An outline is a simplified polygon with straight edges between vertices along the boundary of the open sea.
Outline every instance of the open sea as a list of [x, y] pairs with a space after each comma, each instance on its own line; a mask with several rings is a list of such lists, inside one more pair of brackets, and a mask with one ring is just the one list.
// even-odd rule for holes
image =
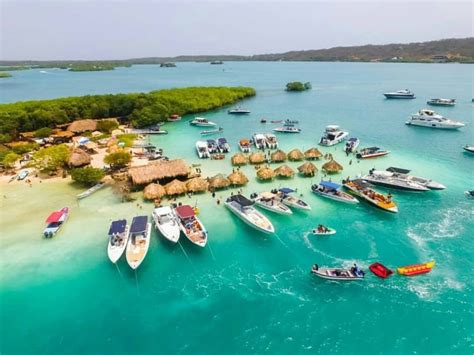
[[[309, 353], [472, 354], [474, 350], [474, 201], [466, 198], [462, 192], [474, 189], [474, 155], [463, 152], [462, 145], [474, 144], [473, 65], [440, 64], [229, 62], [219, 66], [206, 63], [178, 63], [177, 69], [146, 65], [101, 72], [70, 72], [54, 69], [15, 71], [12, 78], [0, 79], [0, 102], [92, 94], [147, 91], [164, 88], [192, 86], [252, 86], [258, 95], [239, 104], [253, 112], [245, 116], [227, 115], [228, 108], [201, 114], [222, 126], [235, 154], [238, 140], [258, 132], [270, 132], [276, 125], [259, 123], [260, 118], [300, 120], [301, 135], [278, 135], [281, 148], [286, 151], [296, 148], [304, 150], [316, 145], [326, 125], [337, 124], [361, 140], [361, 147], [377, 145], [392, 151], [387, 157], [361, 162], [342, 153], [343, 144], [319, 150], [333, 155], [345, 168], [341, 174], [332, 176], [332, 181], [392, 166], [410, 169], [414, 175], [432, 178], [447, 186], [447, 190], [418, 193], [392, 191], [401, 212], [392, 215], [364, 203], [348, 205], [324, 199], [311, 193], [310, 186], [322, 178], [321, 169], [316, 177], [257, 183], [253, 166], [242, 167], [251, 181], [244, 189], [244, 195], [285, 186], [295, 188], [312, 207], [309, 213], [295, 211], [292, 216], [280, 216], [264, 211], [276, 227], [276, 235], [266, 236], [246, 226], [208, 194], [180, 198], [184, 202], [197, 205], [210, 235], [207, 248], [195, 248], [183, 236], [179, 245], [171, 245], [153, 229], [148, 256], [135, 274], [122, 259], [116, 266], [109, 262], [106, 252], [108, 227], [113, 219], [151, 213], [154, 205], [142, 201], [140, 192], [135, 202], [121, 203], [108, 187], [77, 203], [75, 196], [82, 190], [66, 183], [37, 183], [31, 187], [19, 182], [1, 186], [0, 255], [0, 354], [166, 354], [290, 354]], [[362, 282], [338, 283], [323, 280], [309, 274], [313, 263], [323, 266], [349, 266], [355, 262], [365, 269], [377, 260], [392, 268], [436, 259], [436, 266], [431, 273], [411, 278], [395, 275], [383, 281], [369, 272]], [[187, 116], [181, 122], [165, 124], [168, 135], [151, 137], [151, 142], [163, 148], [166, 156], [184, 158], [190, 163], [200, 163], [204, 176], [232, 172], [230, 161], [199, 161], [193, 147], [202, 129], [189, 126]], [[405, 126], [404, 122], [432, 97], [456, 98], [458, 104], [453, 108], [435, 107], [435, 111], [468, 124], [457, 132]], [[41, 235], [47, 214], [64, 206], [71, 207], [71, 217], [56, 237], [46, 241]], [[416, 92], [415, 100], [386, 100], [381, 93], [406, 88]], [[300, 93], [285, 93], [285, 83], [296, 80], [312, 82], [313, 90]], [[336, 236], [313, 237], [309, 230], [321, 223], [337, 229]], [[223, 200], [235, 189], [216, 193]], [[287, 163], [295, 169], [302, 163]], [[315, 162], [319, 170], [325, 160]]]

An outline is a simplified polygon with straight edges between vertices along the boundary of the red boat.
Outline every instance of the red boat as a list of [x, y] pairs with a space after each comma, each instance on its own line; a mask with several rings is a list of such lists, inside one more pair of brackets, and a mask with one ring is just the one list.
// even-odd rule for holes
[[378, 147], [368, 147], [370, 148], [365, 148], [359, 151], [356, 155], [357, 159], [366, 159], [379, 157], [384, 156], [390, 153], [391, 152], [382, 149]]
[[393, 271], [382, 264], [377, 262], [372, 264], [369, 267], [370, 271], [380, 278], [385, 278], [383, 279], [390, 277], [393, 273]]

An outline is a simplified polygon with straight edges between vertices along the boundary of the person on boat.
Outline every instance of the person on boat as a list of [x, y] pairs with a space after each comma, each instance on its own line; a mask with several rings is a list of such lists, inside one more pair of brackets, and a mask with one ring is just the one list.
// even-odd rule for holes
[[387, 196], [387, 203], [391, 203], [392, 201], [392, 196], [390, 192]]

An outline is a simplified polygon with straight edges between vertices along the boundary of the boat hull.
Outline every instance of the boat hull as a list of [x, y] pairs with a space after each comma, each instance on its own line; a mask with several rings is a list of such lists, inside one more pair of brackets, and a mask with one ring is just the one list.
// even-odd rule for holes
[[464, 127], [464, 124], [459, 124], [455, 125], [445, 124], [435, 123], [431, 122], [431, 123], [426, 122], [412, 121], [407, 121], [405, 124], [409, 126], [415, 126], [422, 127], [439, 129], [452, 130], [460, 129], [460, 128]]
[[271, 229], [269, 230], [261, 227], [253, 223], [245, 216], [240, 213], [234, 208], [227, 203], [225, 203], [225, 206], [236, 216], [242, 221], [250, 227], [255, 229], [266, 234], [273, 234], [275, 231], [273, 225], [269, 222]]
[[[290, 215], [294, 213], [286, 206], [287, 205], [282, 204], [283, 206], [280, 206], [282, 208], [278, 208], [278, 205], [273, 207], [261, 202], [262, 201], [256, 200], [255, 199], [255, 204], [261, 208], [274, 213], [282, 215]], [[283, 208], [283, 207], [284, 205], [285, 208]]]
[[388, 99], [414, 99], [415, 97], [415, 95], [409, 95], [390, 93], [385, 93], [384, 96]]

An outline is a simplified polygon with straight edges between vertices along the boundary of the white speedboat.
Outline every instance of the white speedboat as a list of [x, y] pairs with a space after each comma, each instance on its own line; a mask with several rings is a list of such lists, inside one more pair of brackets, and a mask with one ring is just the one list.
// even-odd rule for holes
[[221, 154], [222, 153], [228, 153], [230, 150], [230, 146], [227, 141], [226, 138], [220, 137], [222, 138], [218, 138], [217, 142], [218, 148]]
[[311, 272], [320, 278], [338, 281], [352, 281], [363, 280], [365, 276], [364, 271], [359, 268], [354, 264], [354, 266], [348, 269], [340, 268], [320, 268], [316, 263], [312, 268]]
[[251, 151], [251, 144], [249, 140], [247, 139], [241, 139], [239, 142], [239, 146], [240, 150], [244, 153], [250, 153]]
[[254, 144], [257, 150], [258, 149], [264, 149], [266, 146], [266, 140], [265, 135], [261, 134], [254, 134], [252, 138]]
[[275, 135], [270, 133], [264, 134], [265, 138], [266, 147], [270, 149], [277, 149], [278, 147], [278, 143], [277, 139]]
[[279, 200], [276, 195], [270, 192], [265, 192], [258, 194], [254, 194], [250, 197], [255, 203], [258, 206], [262, 208], [275, 213], [280, 214], [288, 215], [293, 214], [292, 210], [287, 206], [281, 202]]
[[470, 145], [466, 145], [462, 148], [466, 151], [472, 153], [474, 153], [474, 146]]
[[389, 167], [384, 171], [379, 171], [374, 169], [370, 170], [368, 175], [361, 178], [363, 179], [377, 185], [415, 191], [425, 191], [430, 189], [435, 190], [441, 190], [446, 188], [443, 184], [426, 178], [409, 175], [410, 171], [411, 170], [393, 167]]
[[352, 196], [347, 193], [340, 190], [342, 185], [333, 182], [327, 181], [322, 181], [318, 184], [314, 184], [311, 188], [312, 192], [320, 196], [337, 201], [352, 204], [356, 204], [360, 202], [356, 198]]
[[196, 144], [196, 150], [198, 155], [200, 159], [209, 158], [210, 156], [210, 152], [209, 154], [208, 146], [206, 141], [197, 141]]
[[213, 122], [208, 120], [208, 119], [201, 117], [196, 117], [189, 123], [192, 125], [200, 127], [211, 127], [216, 126], [216, 123]]
[[152, 215], [156, 229], [168, 240], [174, 243], [178, 242], [180, 235], [180, 230], [177, 218], [175, 214], [173, 209], [169, 206], [164, 206], [153, 209]]
[[277, 190], [273, 190], [272, 192], [276, 194], [277, 198], [284, 204], [290, 207], [303, 210], [311, 210], [311, 206], [301, 199], [298, 198], [291, 194], [296, 191], [294, 189], [284, 187]]
[[230, 109], [228, 110], [228, 114], [237, 114], [235, 115], [244, 114], [249, 114], [250, 112], [250, 110], [244, 108], [238, 107], [234, 107], [236, 108]]
[[214, 139], [208, 139], [207, 142], [207, 147], [210, 154], [218, 153], [219, 151], [217, 143]]
[[409, 125], [419, 126], [432, 128], [445, 129], [458, 129], [465, 126], [463, 122], [450, 119], [446, 118], [432, 110], [426, 109], [421, 109], [418, 113], [411, 116], [410, 120], [406, 121], [406, 124]]
[[384, 96], [388, 99], [413, 99], [415, 98], [415, 94], [411, 92], [411, 91], [407, 89], [402, 89], [404, 90], [399, 90], [394, 92], [390, 92], [384, 93]]
[[204, 226], [200, 220], [197, 216], [195, 210], [189, 205], [183, 205], [175, 208], [175, 212], [178, 219], [180, 229], [190, 242], [198, 246], [203, 247], [207, 244], [208, 233]]
[[137, 269], [141, 264], [145, 258], [149, 249], [150, 242], [151, 228], [151, 223], [148, 222], [148, 216], [137, 216], [133, 218], [130, 228], [129, 237], [126, 250], [126, 256], [127, 262], [132, 269]]
[[469, 199], [474, 199], [474, 190], [470, 190], [472, 191], [466, 191], [464, 192], [465, 196]]
[[427, 104], [435, 106], [448, 106], [450, 107], [455, 106], [455, 99], [438, 98], [434, 98], [427, 101]]
[[254, 228], [264, 233], [271, 234], [275, 232], [274, 228], [271, 222], [262, 214], [253, 207], [254, 202], [250, 200], [239, 194], [230, 196], [224, 203], [227, 208], [249, 226]]
[[339, 143], [345, 140], [347, 137], [349, 133], [345, 131], [342, 131], [339, 126], [335, 125], [328, 125], [326, 128], [324, 133], [320, 140], [319, 144], [325, 146], [331, 146]]
[[357, 153], [356, 154], [357, 159], [369, 159], [384, 156], [389, 154], [391, 152], [378, 147], [368, 147], [362, 149]]
[[51, 213], [46, 220], [47, 225], [43, 232], [44, 237], [49, 238], [53, 237], [59, 230], [63, 225], [67, 219], [69, 215], [69, 208], [65, 207], [60, 210], [52, 213]]
[[216, 134], [222, 132], [223, 132], [223, 128], [221, 127], [220, 127], [219, 128], [211, 130], [205, 130], [200, 132], [201, 135], [203, 136]]
[[109, 240], [108, 242], [107, 253], [109, 258], [112, 263], [116, 263], [120, 258], [124, 252], [126, 248], [129, 236], [129, 227], [126, 220], [122, 219], [123, 220], [117, 220], [112, 222], [108, 232], [108, 236]]
[[286, 125], [282, 127], [279, 127], [272, 130], [279, 133], [300, 133], [301, 131], [301, 129], [293, 126], [291, 125]]
[[352, 137], [347, 140], [344, 150], [347, 153], [355, 153], [360, 143], [360, 141], [358, 138]]

